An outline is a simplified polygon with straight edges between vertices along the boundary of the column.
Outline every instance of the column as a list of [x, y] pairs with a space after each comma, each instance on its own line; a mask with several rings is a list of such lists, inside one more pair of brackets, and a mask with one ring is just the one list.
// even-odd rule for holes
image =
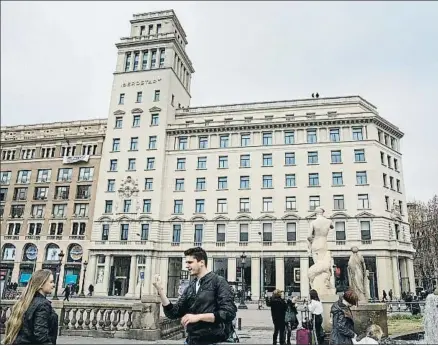
[[[400, 281], [398, 263], [398, 258], [397, 256], [393, 256], [391, 260], [392, 260], [392, 264], [393, 284], [393, 290], [394, 296], [398, 298], [401, 296], [400, 287]], [[382, 290], [384, 289], [383, 287]]]
[[17, 284], [19, 281], [20, 263], [21, 262], [15, 262], [13, 268], [11, 275], [11, 282], [14, 283], [16, 282]]
[[407, 262], [405, 257], [399, 257], [399, 263], [401, 282], [401, 292], [406, 291], [409, 289], [408, 283]]
[[153, 273], [156, 271], [153, 271], [152, 262], [152, 258], [151, 256], [147, 256], [146, 260], [146, 264], [144, 269], [145, 273], [144, 274], [145, 276], [142, 291], [143, 294], [147, 295], [151, 293], [151, 290], [153, 278]]
[[87, 269], [87, 273], [86, 282], [95, 286], [96, 268], [97, 260], [97, 256], [95, 255], [90, 255], [90, 258], [89, 263]]
[[134, 297], [135, 295], [135, 285], [137, 277], [137, 255], [132, 255], [134, 256], [131, 256], [130, 268], [129, 279], [129, 284], [128, 291], [126, 295], [128, 297]]
[[161, 258], [157, 258], [158, 263], [159, 267], [159, 273], [161, 277], [161, 281], [164, 289], [167, 293], [168, 274], [168, 259], [167, 257], [163, 257]]
[[[389, 257], [376, 257], [376, 269], [378, 298], [382, 300], [382, 293], [384, 289], [387, 293], [393, 286], [391, 284], [393, 280], [388, 274], [388, 273], [392, 272], [392, 268], [391, 261]], [[394, 294], [395, 296], [395, 291]]]
[[407, 272], [409, 279], [410, 292], [415, 292], [415, 281], [414, 264], [413, 259], [409, 258], [406, 259], [407, 265]]
[[235, 282], [236, 280], [236, 271], [237, 259], [235, 258], [228, 258], [228, 275], [227, 280], [230, 282]]
[[306, 257], [301, 257], [300, 260], [300, 291], [301, 297], [303, 297], [307, 298], [309, 295], [309, 290], [310, 292], [309, 285], [308, 271], [309, 269], [309, 259], [306, 255]]
[[258, 257], [251, 257], [251, 288], [252, 300], [256, 300], [260, 298], [260, 258]]
[[[58, 296], [61, 295], [63, 285], [64, 281], [65, 266], [65, 262], [63, 261], [64, 262], [61, 267], [58, 276], [59, 274], [58, 291]], [[56, 278], [55, 279], [56, 281]]]
[[108, 294], [110, 278], [111, 266], [112, 255], [106, 255], [105, 258], [105, 266], [103, 282], [103, 291], [106, 296]]
[[213, 257], [208, 257], [207, 260], [207, 268], [209, 268], [213, 271], [217, 270], [216, 269], [215, 267], [214, 269], [214, 261]]
[[276, 288], [282, 290], [283, 292], [285, 288], [284, 267], [284, 257], [277, 257], [275, 258], [276, 274]]

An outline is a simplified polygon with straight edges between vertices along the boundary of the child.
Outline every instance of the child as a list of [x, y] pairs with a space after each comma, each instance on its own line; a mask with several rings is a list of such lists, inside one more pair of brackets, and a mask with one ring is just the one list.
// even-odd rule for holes
[[373, 324], [367, 328], [366, 336], [359, 341], [356, 341], [356, 339], [352, 339], [353, 344], [366, 344], [370, 345], [371, 344], [379, 344], [379, 342], [383, 335], [383, 332], [380, 326]]

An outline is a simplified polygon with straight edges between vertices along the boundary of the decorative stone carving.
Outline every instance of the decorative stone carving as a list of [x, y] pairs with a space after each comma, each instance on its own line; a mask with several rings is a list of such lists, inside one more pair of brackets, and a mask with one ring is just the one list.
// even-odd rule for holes
[[120, 198], [129, 198], [133, 196], [134, 197], [138, 196], [139, 189], [138, 188], [138, 181], [131, 178], [131, 176], [128, 176], [121, 184], [119, 189], [118, 192]]
[[348, 272], [349, 284], [350, 288], [354, 290], [359, 298], [359, 302], [366, 303], [368, 300], [366, 296], [366, 292], [367, 272], [365, 262], [363, 256], [359, 252], [359, 248], [355, 246], [350, 250], [353, 252], [348, 262]]

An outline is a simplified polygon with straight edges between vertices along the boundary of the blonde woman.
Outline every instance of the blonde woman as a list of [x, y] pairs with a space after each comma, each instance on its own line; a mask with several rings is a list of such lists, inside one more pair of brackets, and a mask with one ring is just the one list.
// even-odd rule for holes
[[375, 344], [379, 344], [380, 341], [383, 335], [383, 332], [380, 326], [378, 325], [373, 324], [367, 328], [366, 335], [366, 336], [359, 341], [356, 341], [356, 339], [352, 339], [353, 344], [365, 344], [370, 345]]
[[56, 344], [58, 325], [58, 317], [46, 296], [51, 293], [55, 285], [53, 276], [50, 270], [42, 269], [44, 270], [37, 270], [32, 276], [19, 300], [14, 306], [6, 325], [5, 337], [3, 341], [4, 344]]

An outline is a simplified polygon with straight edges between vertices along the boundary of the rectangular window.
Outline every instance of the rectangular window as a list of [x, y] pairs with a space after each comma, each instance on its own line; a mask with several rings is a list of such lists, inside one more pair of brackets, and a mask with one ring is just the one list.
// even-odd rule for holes
[[142, 92], [137, 92], [136, 102], [139, 103], [143, 102], [142, 101]]
[[135, 52], [134, 55], [134, 60], [133, 71], [137, 71], [138, 70], [139, 60], [139, 52]]
[[153, 178], [145, 178], [145, 190], [150, 191], [154, 190], [153, 189]]
[[150, 136], [149, 139], [149, 144], [148, 148], [150, 149], [154, 149], [158, 148], [156, 146], [157, 140], [157, 136]]
[[142, 224], [141, 227], [141, 240], [143, 241], [147, 241], [149, 237], [149, 224]]
[[227, 177], [218, 177], [218, 188], [219, 190], [223, 190], [228, 188], [227, 179]]
[[177, 158], [177, 168], [175, 169], [180, 170], [185, 170], [186, 159], [184, 158]]
[[105, 213], [112, 213], [112, 211], [113, 201], [111, 200], [106, 200], [105, 203]]
[[358, 141], [362, 141], [363, 139], [363, 128], [361, 127], [353, 127], [352, 130], [353, 136], [353, 140]]
[[143, 213], [151, 213], [151, 199], [144, 199], [143, 202]]
[[39, 169], [37, 175], [37, 182], [40, 183], [45, 183], [50, 181], [51, 175], [51, 169]]
[[309, 186], [319, 186], [319, 173], [310, 173], [309, 176]]
[[125, 95], [126, 94], [122, 93], [119, 95], [119, 105], [124, 105]]
[[333, 142], [339, 142], [340, 140], [340, 129], [338, 128], [332, 128], [334, 129], [330, 129], [330, 141]]
[[249, 225], [247, 224], [240, 224], [239, 227], [239, 241], [242, 242], [248, 242], [249, 238], [248, 235]]
[[290, 153], [285, 153], [285, 165], [293, 165], [297, 164], [295, 162], [295, 153], [293, 152], [288, 152]]
[[308, 164], [318, 164], [318, 152], [308, 152]]
[[397, 178], [396, 183], [397, 192], [401, 192], [401, 186], [399, 178], [398, 180]]
[[199, 149], [207, 149], [208, 147], [208, 137], [206, 136], [202, 136], [200, 137], [199, 138]]
[[17, 183], [20, 184], [28, 184], [30, 183], [31, 175], [31, 171], [29, 170], [22, 170], [18, 171], [17, 179]]
[[112, 147], [112, 151], [115, 152], [119, 152], [120, 150], [120, 139], [118, 138], [114, 138], [113, 140]]
[[385, 196], [385, 202], [386, 210], [389, 211], [390, 209], [389, 197], [387, 196]]
[[287, 196], [285, 201], [286, 207], [286, 211], [292, 211], [296, 210], [296, 197], [294, 196]]
[[343, 185], [343, 173], [341, 172], [333, 172], [332, 175], [332, 185], [337, 186]]
[[206, 179], [203, 177], [199, 178], [197, 178], [196, 181], [196, 190], [206, 190]]
[[156, 68], [156, 61], [157, 55], [157, 51], [158, 50], [155, 49], [151, 50], [151, 68]]
[[393, 191], [394, 187], [394, 178], [390, 176], [389, 179], [390, 185], [390, 187]]
[[147, 170], [153, 170], [154, 168], [155, 162], [155, 158], [147, 158]]
[[316, 208], [320, 206], [320, 196], [310, 196], [309, 199], [309, 210], [312, 211], [316, 209]]
[[263, 188], [273, 188], [273, 182], [272, 175], [263, 175], [262, 180], [263, 178]]
[[[160, 55], [159, 66], [160, 68], [164, 67], [165, 57], [165, 49], [163, 48], [161, 49], [160, 50]], [[160, 25], [161, 28], [161, 25], [159, 24], [157, 24], [157, 34], [158, 32], [158, 26]]]
[[159, 115], [157, 114], [152, 114], [151, 117], [151, 126], [158, 126], [159, 124]]
[[174, 200], [174, 213], [177, 214], [182, 214], [183, 212], [183, 200]]
[[331, 151], [331, 163], [342, 163], [341, 151]]
[[220, 146], [221, 148], [225, 148], [229, 147], [229, 136], [227, 135], [221, 135], [220, 138]]
[[317, 141], [317, 134], [316, 129], [309, 129], [311, 130], [307, 130], [307, 143], [316, 143]]
[[249, 189], [250, 187], [250, 177], [248, 176], [240, 176], [240, 189]]
[[240, 167], [250, 167], [250, 155], [248, 154], [244, 155], [241, 155], [240, 158]]
[[398, 208], [399, 206], [399, 211], [401, 215], [404, 215], [403, 202], [401, 201], [399, 201], [399, 204]]
[[60, 182], [71, 182], [72, 178], [72, 169], [70, 168], [60, 168], [58, 171], [58, 179], [56, 179]]
[[272, 132], [263, 132], [263, 136], [262, 134], [263, 140], [263, 145], [265, 146], [272, 145]]
[[178, 191], [184, 191], [184, 178], [177, 178], [175, 182], [175, 190]]
[[346, 240], [345, 223], [340, 221], [339, 222], [335, 222], [335, 236], [336, 241], [344, 241]]
[[296, 240], [296, 223], [287, 223], [286, 226], [286, 233], [287, 237], [286, 237], [288, 242], [295, 242]]
[[132, 127], [138, 127], [140, 126], [140, 122], [141, 116], [139, 115], [135, 115], [134, 114], [133, 119]]
[[333, 196], [334, 204], [334, 210], [343, 210], [345, 209], [344, 202], [344, 195], [335, 195]]
[[133, 151], [137, 151], [138, 149], [138, 137], [131, 137], [130, 146], [130, 150]]
[[355, 151], [354, 149], [355, 158], [355, 162], [365, 162], [365, 150], [363, 149], [356, 149]]
[[171, 106], [174, 106], [175, 97], [174, 94], [172, 94], [171, 99]]
[[155, 90], [154, 95], [154, 102], [158, 102], [160, 99], [160, 90]]
[[250, 199], [248, 198], [240, 198], [240, 207], [239, 211], [242, 212], [246, 212], [246, 213], [250, 212]]
[[359, 185], [366, 185], [367, 183], [367, 172], [365, 171], [360, 171], [356, 172], [356, 184]]
[[34, 195], [34, 200], [46, 200], [48, 197], [48, 191], [49, 189], [45, 187], [37, 187], [39, 188], [35, 188]]
[[398, 162], [398, 160], [394, 158], [393, 163], [394, 161], [394, 170], [399, 171]]
[[11, 176], [11, 172], [9, 171], [2, 171], [0, 175], [0, 183], [3, 184], [8, 185], [10, 182]]
[[227, 199], [217, 199], [217, 212], [220, 213], [227, 213]]
[[129, 231], [129, 224], [121, 224], [121, 229], [120, 240], [125, 241], [129, 240], [128, 239]]
[[195, 212], [198, 213], [204, 213], [205, 211], [205, 200], [203, 199], [196, 199], [195, 204]]
[[242, 134], [241, 137], [241, 146], [244, 147], [249, 146], [250, 144], [250, 134]]
[[143, 51], [142, 68], [142, 70], [145, 70], [149, 67], [147, 66], [148, 60], [148, 50], [144, 50], [146, 51]]
[[263, 197], [263, 212], [272, 212], [273, 210], [273, 201], [272, 197]]
[[178, 140], [178, 148], [179, 150], [183, 150], [187, 149], [188, 140], [187, 137], [179, 137]]
[[263, 154], [263, 166], [266, 167], [272, 167], [273, 165], [273, 163], [272, 154]]
[[131, 171], [135, 171], [136, 169], [136, 159], [134, 158], [129, 158], [128, 161], [128, 170]]
[[128, 213], [130, 212], [131, 204], [131, 200], [124, 200], [123, 207], [123, 211], [124, 213]]
[[368, 194], [359, 194], [358, 197], [358, 209], [370, 209]]
[[116, 117], [115, 120], [115, 128], [122, 128], [123, 122], [123, 118], [121, 117]]
[[391, 158], [392, 160], [391, 156], [388, 155], [387, 158], [387, 162], [388, 168], [392, 169]]
[[219, 168], [228, 168], [228, 156], [219, 156]]
[[263, 233], [263, 242], [272, 242], [272, 223], [263, 223], [262, 229]]
[[207, 157], [198, 157], [197, 164], [197, 169], [207, 169]]
[[[102, 227], [101, 240], [103, 241], [107, 241], [109, 238], [109, 225], [107, 224], [103, 224]], [[51, 225], [55, 225], [57, 224], [53, 224]]]
[[125, 72], [129, 71], [131, 62], [131, 53], [126, 53], [125, 62]]
[[296, 185], [296, 183], [295, 174], [286, 174], [285, 177], [285, 186], [288, 187], [295, 187]]
[[172, 243], [179, 244], [181, 241], [181, 226], [182, 225], [177, 224], [173, 225], [172, 242]]
[[74, 206], [74, 212], [75, 216], [86, 217], [88, 217], [89, 205], [90, 204], [80, 203], [76, 203]]
[[381, 164], [384, 165], [385, 165], [385, 154], [382, 152], [380, 152]]
[[363, 241], [367, 241], [371, 240], [370, 223], [370, 221], [362, 221], [360, 222], [361, 230], [361, 240]]
[[113, 159], [111, 160], [110, 161], [110, 169], [108, 170], [113, 171], [117, 171], [117, 159]]
[[284, 144], [294, 144], [294, 131], [285, 131], [284, 134]]
[[203, 225], [201, 224], [196, 224], [195, 227], [194, 242], [198, 244], [201, 244], [203, 240]]

